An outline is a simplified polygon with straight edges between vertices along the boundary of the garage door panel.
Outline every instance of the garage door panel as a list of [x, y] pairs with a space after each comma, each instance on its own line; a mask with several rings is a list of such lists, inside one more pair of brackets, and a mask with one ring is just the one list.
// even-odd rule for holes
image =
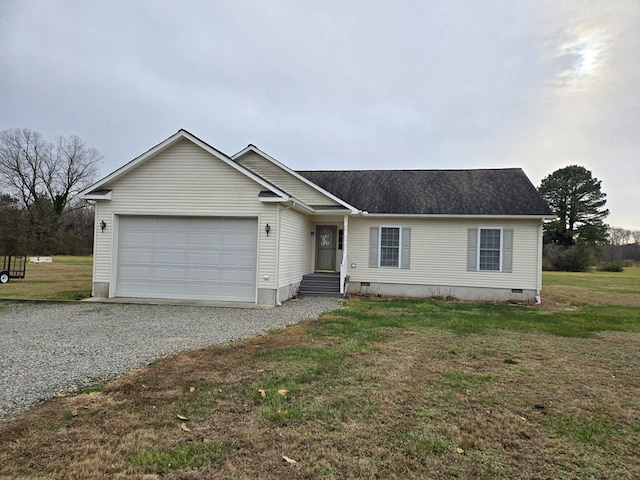
[[216, 284], [222, 280], [222, 275], [220, 271], [218, 270], [205, 270], [202, 274], [202, 279], [209, 284], [212, 285]]
[[158, 217], [134, 217], [124, 216], [120, 218], [116, 296], [163, 298], [223, 300], [254, 302], [256, 292], [257, 238], [257, 219]]
[[167, 258], [170, 265], [175, 265], [179, 264], [186, 265], [188, 261], [188, 254], [185, 252], [168, 252], [164, 254]]
[[252, 258], [250, 257], [226, 257], [225, 261], [225, 265], [234, 265], [242, 269], [251, 268], [253, 267]]

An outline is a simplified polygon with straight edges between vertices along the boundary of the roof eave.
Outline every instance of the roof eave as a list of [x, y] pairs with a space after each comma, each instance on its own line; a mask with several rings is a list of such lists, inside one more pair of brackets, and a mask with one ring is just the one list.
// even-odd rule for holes
[[103, 193], [96, 193], [80, 194], [80, 198], [86, 200], [111, 200], [112, 198], [112, 193], [113, 192], [110, 191]]

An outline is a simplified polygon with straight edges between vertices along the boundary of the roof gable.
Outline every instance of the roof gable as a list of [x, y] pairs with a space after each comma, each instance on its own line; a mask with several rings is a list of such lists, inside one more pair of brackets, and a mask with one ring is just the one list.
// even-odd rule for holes
[[552, 216], [552, 211], [520, 168], [504, 169], [450, 170], [372, 170], [350, 171], [298, 171], [301, 175], [361, 210], [377, 214], [467, 215], [526, 216]]
[[80, 193], [81, 198], [90, 199], [107, 198], [98, 192], [108, 191], [108, 186], [112, 183], [171, 147], [182, 140], [187, 140], [206, 151], [214, 157], [236, 170], [240, 173], [250, 178], [267, 190], [283, 200], [288, 200], [290, 196], [274, 185], [253, 172], [241, 166], [225, 154], [216, 149], [185, 130], [181, 129], [175, 134], [168, 138], [113, 172], [92, 185]]
[[[333, 209], [343, 207], [356, 214], [357, 209], [338, 196], [316, 184], [278, 161], [250, 143], [246, 148], [231, 156], [233, 160], [276, 185], [290, 195], [304, 200], [318, 209]], [[255, 160], [259, 158], [263, 164]]]

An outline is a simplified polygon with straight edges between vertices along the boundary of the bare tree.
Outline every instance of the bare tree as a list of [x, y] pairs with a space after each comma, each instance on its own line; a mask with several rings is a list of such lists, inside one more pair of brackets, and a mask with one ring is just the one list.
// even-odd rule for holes
[[615, 246], [619, 246], [627, 244], [631, 233], [629, 230], [619, 227], [609, 227], [608, 232], [610, 243]]
[[608, 227], [607, 234], [610, 243], [604, 247], [603, 251], [605, 259], [615, 264], [621, 264], [624, 256], [624, 247], [628, 242], [631, 233], [629, 230], [619, 227]]
[[635, 244], [640, 244], [640, 230], [635, 230], [630, 232]]
[[0, 183], [5, 187], [3, 192], [14, 196], [26, 210], [35, 236], [43, 246], [50, 246], [61, 224], [62, 218], [68, 211], [76, 207], [80, 208], [84, 206], [75, 201], [76, 195], [94, 180], [101, 157], [100, 153], [94, 148], [88, 147], [78, 136], [58, 137], [55, 142], [47, 142], [39, 132], [24, 128], [7, 130], [0, 133]]

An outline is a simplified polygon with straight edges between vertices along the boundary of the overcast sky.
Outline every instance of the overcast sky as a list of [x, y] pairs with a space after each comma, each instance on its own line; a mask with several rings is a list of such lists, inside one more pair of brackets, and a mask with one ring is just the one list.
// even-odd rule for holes
[[230, 0], [226, 1], [94, 0], [0, 0], [0, 130], [24, 126], [51, 138], [76, 134], [103, 154], [102, 177], [183, 128], [230, 155], [252, 143], [293, 169], [381, 169], [522, 167], [536, 187], [552, 171], [573, 164], [583, 165], [601, 180], [611, 214], [606, 221], [611, 225], [640, 230], [640, 0], [506, 0], [502, 1], [400, 0]]

